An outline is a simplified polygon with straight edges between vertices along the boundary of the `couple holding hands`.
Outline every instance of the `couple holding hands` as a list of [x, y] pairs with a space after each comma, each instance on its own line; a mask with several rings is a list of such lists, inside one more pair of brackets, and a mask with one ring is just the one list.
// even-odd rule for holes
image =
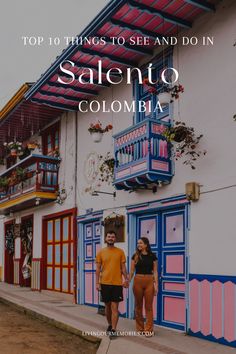
[[[153, 329], [153, 300], [158, 291], [157, 257], [151, 250], [148, 238], [142, 236], [138, 241], [136, 251], [132, 257], [130, 274], [127, 273], [126, 264], [126, 257], [124, 251], [114, 245], [116, 240], [116, 233], [113, 231], [108, 231], [105, 237], [106, 246], [99, 251], [96, 257], [96, 289], [101, 292], [101, 296], [102, 300], [105, 304], [105, 312], [108, 323], [107, 332], [111, 339], [117, 337], [116, 329], [119, 317], [118, 307], [119, 302], [123, 301], [123, 287], [128, 288], [135, 272], [133, 287], [133, 291], [135, 299], [135, 309], [136, 331], [141, 332], [146, 336], [151, 336], [154, 334]], [[146, 322], [144, 322], [143, 313], [143, 303], [145, 304]], [[126, 279], [123, 283], [122, 276]]]

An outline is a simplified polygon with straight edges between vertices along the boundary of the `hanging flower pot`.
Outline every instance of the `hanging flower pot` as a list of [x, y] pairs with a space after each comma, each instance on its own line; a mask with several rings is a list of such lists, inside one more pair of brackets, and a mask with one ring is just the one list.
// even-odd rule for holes
[[93, 142], [97, 143], [100, 142], [101, 142], [103, 135], [103, 133], [101, 132], [92, 132], [91, 135]]
[[171, 103], [172, 97], [170, 92], [163, 92], [159, 94], [158, 96], [158, 100], [160, 104], [160, 105], [164, 105], [169, 104]]
[[29, 150], [34, 150], [36, 147], [36, 145], [32, 143], [28, 143], [27, 146]]
[[102, 125], [100, 121], [96, 122], [98, 123], [91, 123], [88, 129], [88, 130], [92, 137], [93, 141], [97, 143], [101, 141], [104, 133], [107, 132], [113, 128], [114, 127], [110, 124], [109, 124], [104, 128], [102, 128]]
[[[167, 85], [160, 81], [159, 81], [154, 84], [150, 83], [149, 79], [145, 78], [143, 81], [143, 84], [147, 91], [151, 94], [157, 95], [158, 96], [158, 100], [161, 105], [169, 104], [175, 100], [173, 99], [178, 99], [180, 94], [184, 92], [184, 87], [180, 84], [172, 86]], [[158, 92], [160, 88], [162, 92]]]
[[6, 141], [4, 144], [5, 148], [9, 151], [10, 151], [10, 155], [15, 157], [19, 155], [20, 152], [22, 152], [22, 143], [20, 142], [13, 141], [8, 143]]
[[194, 128], [188, 126], [183, 122], [178, 121], [172, 126], [166, 127], [162, 134], [166, 138], [169, 148], [174, 148], [173, 154], [172, 156], [177, 160], [180, 158], [184, 157], [183, 164], [188, 165], [193, 169], [195, 169], [195, 161], [203, 155], [203, 157], [206, 153], [205, 149], [204, 151], [198, 149], [198, 145], [200, 141], [203, 136], [202, 134], [196, 136]]
[[17, 150], [15, 149], [11, 149], [10, 152], [11, 156], [12, 156], [16, 157], [17, 155]]

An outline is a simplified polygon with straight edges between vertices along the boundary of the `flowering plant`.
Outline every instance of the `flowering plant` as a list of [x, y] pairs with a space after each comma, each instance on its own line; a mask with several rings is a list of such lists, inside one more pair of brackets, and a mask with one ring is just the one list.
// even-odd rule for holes
[[27, 148], [31, 150], [33, 150], [37, 148], [40, 148], [40, 144], [36, 141], [29, 141], [27, 144]]
[[150, 83], [150, 82], [148, 78], [145, 78], [142, 83], [143, 83], [144, 86], [146, 86], [148, 92], [152, 94], [158, 94], [158, 92], [157, 88], [158, 82], [154, 84]]
[[146, 86], [147, 86], [147, 91], [152, 94], [158, 94], [162, 93], [158, 91], [157, 86], [160, 85], [162, 86], [162, 92], [166, 92], [171, 94], [172, 101], [170, 102], [173, 102], [173, 99], [177, 99], [179, 98], [179, 94], [184, 92], [184, 87], [181, 85], [180, 84], [172, 86], [172, 87], [165, 84], [163, 85], [159, 80], [158, 82], [154, 84], [150, 83], [149, 79], [147, 78], [146, 77], [143, 81], [143, 85]]
[[99, 157], [99, 180], [102, 182], [108, 182], [109, 185], [113, 180], [114, 176], [115, 158], [112, 156], [110, 152], [106, 152], [108, 153], [105, 156], [101, 155]]
[[103, 133], [108, 132], [108, 131], [113, 129], [113, 126], [110, 124], [109, 124], [104, 128], [102, 128], [102, 123], [99, 121], [95, 122], [97, 123], [90, 123], [90, 125], [88, 129], [89, 132], [92, 133], [98, 132]]
[[174, 156], [176, 160], [185, 156], [185, 160], [184, 160], [183, 164], [188, 165], [193, 169], [195, 169], [194, 163], [201, 156], [206, 154], [205, 150], [201, 151], [197, 149], [199, 144], [200, 140], [203, 136], [202, 134], [196, 135], [194, 131], [194, 128], [186, 126], [187, 125], [183, 122], [176, 121], [173, 127], [166, 127], [162, 126], [161, 134], [165, 137], [171, 148], [175, 144]]
[[10, 143], [5, 142], [4, 145], [7, 149], [12, 150], [17, 150], [17, 152], [20, 152], [22, 149], [22, 144], [23, 143], [19, 142], [13, 141], [15, 142], [8, 142]]

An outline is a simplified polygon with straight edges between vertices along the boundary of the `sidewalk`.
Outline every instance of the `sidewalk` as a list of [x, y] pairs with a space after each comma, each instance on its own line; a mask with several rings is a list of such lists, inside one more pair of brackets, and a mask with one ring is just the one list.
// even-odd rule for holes
[[[57, 321], [81, 331], [103, 331], [107, 328], [105, 317], [97, 314], [96, 308], [80, 305], [74, 305], [72, 296], [48, 291], [34, 292], [29, 289], [11, 285], [0, 282], [0, 298], [11, 302], [32, 311], [37, 314], [46, 316], [46, 317]], [[128, 337], [120, 337], [111, 341], [107, 337], [103, 337], [99, 348], [97, 354], [113, 354], [117, 353], [128, 354], [185, 354], [233, 354], [235, 349], [215, 343], [195, 338], [170, 330], [156, 327], [156, 336], [152, 338]], [[125, 331], [134, 331], [134, 321], [122, 318], [119, 319], [118, 330]]]

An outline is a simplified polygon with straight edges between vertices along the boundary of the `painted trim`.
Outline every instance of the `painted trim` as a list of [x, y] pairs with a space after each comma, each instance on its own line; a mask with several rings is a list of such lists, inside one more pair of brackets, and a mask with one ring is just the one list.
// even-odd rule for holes
[[24, 96], [24, 95], [33, 84], [34, 83], [24, 83], [20, 88], [5, 105], [0, 112], [0, 121], [1, 121], [23, 100]]
[[200, 331], [195, 333], [188, 329], [187, 334], [198, 338], [207, 340], [213, 342], [218, 343], [232, 347], [235, 347], [236, 349], [236, 340], [232, 342], [229, 342], [227, 341], [222, 337], [218, 339], [217, 339], [212, 335], [210, 335], [204, 336]]
[[39, 198], [46, 199], [55, 200], [57, 196], [56, 197], [56, 193], [42, 192], [33, 192], [18, 196], [10, 201], [9, 200], [1, 203], [0, 201], [0, 210], [3, 209], [11, 207], [22, 203], [23, 202], [28, 201], [35, 198]]
[[191, 274], [193, 273], [189, 274], [189, 281], [193, 280], [197, 280], [201, 282], [202, 281], [206, 280], [210, 282], [218, 281], [224, 284], [224, 283], [228, 282], [232, 282], [236, 284], [236, 276], [218, 275], [200, 274]]

